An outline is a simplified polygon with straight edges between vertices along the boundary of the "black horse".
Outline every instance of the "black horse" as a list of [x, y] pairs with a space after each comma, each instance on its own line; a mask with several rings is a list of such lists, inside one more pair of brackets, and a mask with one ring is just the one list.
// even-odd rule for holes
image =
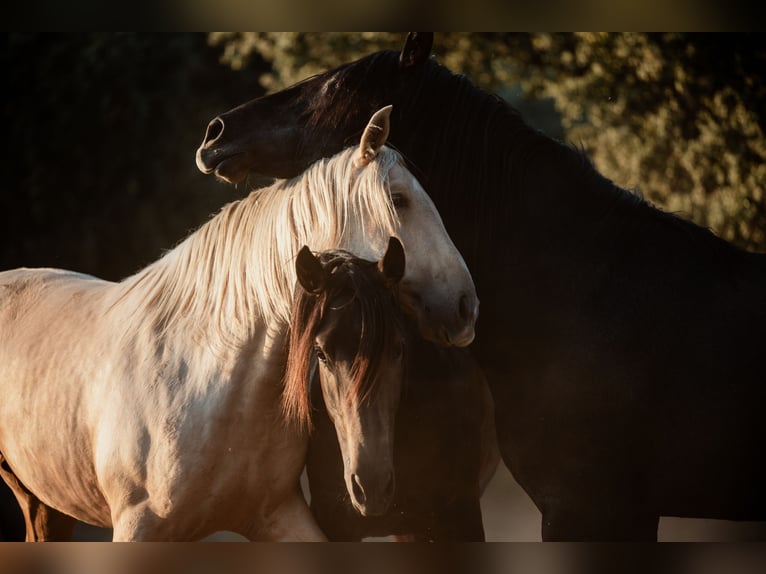
[[315, 159], [335, 153], [359, 135], [372, 111], [393, 103], [391, 143], [410, 159], [471, 269], [483, 305], [475, 350], [494, 396], [498, 437], [504, 462], [542, 512], [544, 540], [655, 540], [660, 515], [745, 520], [766, 520], [766, 467], [764, 459], [766, 387], [766, 255], [744, 252], [694, 224], [659, 210], [600, 175], [583, 152], [530, 128], [511, 106], [430, 59], [432, 34], [410, 33], [401, 52], [381, 51], [311, 78], [283, 91], [250, 101], [212, 120], [196, 157], [200, 170], [234, 182], [251, 172], [281, 177], [295, 175]]

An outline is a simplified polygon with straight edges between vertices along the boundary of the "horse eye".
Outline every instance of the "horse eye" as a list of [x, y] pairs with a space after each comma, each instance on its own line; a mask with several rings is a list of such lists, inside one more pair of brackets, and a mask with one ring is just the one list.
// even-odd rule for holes
[[398, 343], [400, 344], [396, 345], [393, 351], [393, 358], [395, 359], [399, 359], [403, 354], [404, 347], [404, 343]]
[[319, 346], [315, 346], [314, 350], [318, 360], [325, 364], [327, 363], [327, 358], [324, 352]]
[[406, 207], [408, 203], [407, 198], [403, 194], [399, 193], [393, 193], [391, 197], [392, 197], [392, 203], [395, 208], [401, 208]]

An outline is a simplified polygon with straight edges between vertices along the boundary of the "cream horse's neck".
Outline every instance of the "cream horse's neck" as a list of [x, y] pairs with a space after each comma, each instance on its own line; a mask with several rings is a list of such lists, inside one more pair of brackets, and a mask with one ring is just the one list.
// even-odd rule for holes
[[156, 336], [174, 340], [190, 338], [204, 341], [212, 347], [241, 348], [260, 328], [285, 322], [260, 307], [256, 293], [271, 281], [290, 281], [281, 275], [290, 268], [287, 264], [271, 270], [255, 261], [258, 252], [255, 248], [251, 220], [257, 219], [259, 193], [266, 195], [267, 189], [224, 207], [220, 213], [162, 258], [125, 280], [117, 287], [113, 310], [118, 313], [124, 309], [126, 313], [126, 334], [132, 329], [149, 330]]
[[355, 241], [383, 243], [396, 229], [396, 216], [385, 190], [385, 178], [398, 157], [389, 150], [382, 150], [375, 167], [367, 166], [361, 176], [352, 159], [354, 148], [330, 159], [318, 162], [299, 178], [275, 183], [223, 208], [221, 212], [164, 257], [120, 284], [113, 306], [128, 309], [127, 325], [135, 321], [159, 334], [171, 332], [204, 340], [213, 348], [229, 348], [244, 345], [262, 328], [278, 330], [287, 326], [296, 281], [294, 259], [300, 247], [307, 244], [316, 251], [340, 246], [352, 250], [368, 246], [354, 245]]

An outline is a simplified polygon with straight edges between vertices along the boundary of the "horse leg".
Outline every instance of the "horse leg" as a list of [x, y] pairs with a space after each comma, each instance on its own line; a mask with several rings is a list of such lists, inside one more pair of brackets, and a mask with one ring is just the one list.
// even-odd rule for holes
[[472, 542], [482, 542], [486, 541], [480, 502], [478, 498], [466, 502], [452, 514], [451, 540], [455, 541]]
[[150, 507], [144, 493], [140, 493], [142, 500], [117, 508], [112, 508], [113, 542], [156, 541], [176, 541], [180, 539], [167, 530], [167, 526], [164, 522]]
[[485, 535], [479, 499], [473, 499], [455, 503], [439, 509], [422, 520], [409, 521], [413, 531], [394, 535], [393, 539], [398, 542], [485, 542]]
[[48, 506], [42, 502], [24, 486], [12, 470], [2, 455], [0, 453], [0, 475], [14, 494], [23, 514], [26, 527], [26, 542], [47, 541], [70, 541], [76, 523], [75, 519]]
[[623, 511], [611, 509], [607, 510], [593, 509], [586, 511], [554, 507], [543, 512], [542, 527], [542, 541], [562, 541], [585, 542], [618, 541], [624, 542], [645, 541], [656, 541], [659, 521], [659, 516], [654, 514], [629, 510]]
[[296, 492], [271, 512], [266, 520], [254, 525], [242, 534], [252, 541], [292, 541], [296, 542], [321, 541], [327, 541], [326, 535], [322, 532], [303, 497], [302, 493], [299, 488]]
[[485, 542], [485, 534], [479, 498], [475, 498], [456, 502], [441, 510], [438, 514], [425, 540], [440, 542]]
[[4, 482], [0, 481], [0, 541], [6, 542], [17, 541], [24, 541], [25, 537], [25, 519], [15, 495], [12, 489]]
[[64, 542], [72, 540], [73, 532], [77, 522], [76, 519], [46, 505], [40, 501], [36, 497], [32, 497], [34, 501], [30, 506], [32, 513], [32, 526], [30, 535], [29, 519], [27, 519], [27, 541], [59, 541]]

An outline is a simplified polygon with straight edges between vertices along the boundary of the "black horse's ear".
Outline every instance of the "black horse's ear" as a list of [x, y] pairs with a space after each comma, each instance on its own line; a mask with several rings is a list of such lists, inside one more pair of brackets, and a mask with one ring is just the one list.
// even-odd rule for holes
[[399, 68], [407, 68], [422, 65], [429, 57], [432, 49], [434, 36], [432, 32], [409, 32], [406, 38], [405, 44], [400, 54], [399, 63]]
[[297, 277], [299, 284], [309, 293], [316, 294], [322, 291], [326, 282], [326, 273], [319, 260], [313, 254], [307, 246], [303, 246], [298, 253], [295, 264]]
[[387, 249], [382, 260], [378, 262], [378, 267], [385, 279], [387, 285], [392, 286], [398, 283], [403, 277], [405, 270], [405, 256], [403, 246], [397, 237], [390, 237]]

